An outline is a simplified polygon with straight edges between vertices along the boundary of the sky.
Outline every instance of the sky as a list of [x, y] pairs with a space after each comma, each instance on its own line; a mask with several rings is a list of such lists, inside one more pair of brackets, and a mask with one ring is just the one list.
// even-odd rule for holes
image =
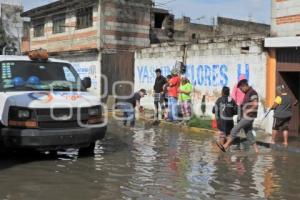
[[[271, 19], [271, 0], [155, 0], [156, 5], [161, 8], [167, 9], [174, 13], [176, 18], [181, 18], [179, 17], [186, 16], [191, 17], [193, 22], [200, 23], [211, 24], [213, 17], [219, 16], [245, 20], [249, 20], [257, 22], [266, 23], [270, 23]], [[23, 0], [23, 4], [26, 10], [42, 5], [55, 1], [56, 0]]]

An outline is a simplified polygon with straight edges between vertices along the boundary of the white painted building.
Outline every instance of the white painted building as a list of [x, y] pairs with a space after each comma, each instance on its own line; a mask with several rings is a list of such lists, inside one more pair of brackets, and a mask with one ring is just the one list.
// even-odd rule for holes
[[[212, 115], [211, 111], [214, 104], [217, 99], [221, 94], [221, 90], [223, 86], [228, 86], [232, 89], [238, 81], [238, 77], [243, 74], [247, 77], [251, 85], [258, 92], [260, 99], [260, 119], [262, 118], [265, 111], [266, 89], [266, 79], [267, 53], [263, 51], [262, 44], [263, 38], [248, 40], [238, 39], [230, 41], [213, 42], [206, 42], [199, 44], [194, 44], [187, 47], [186, 61], [187, 67], [187, 71], [186, 75], [194, 86], [193, 99], [193, 107], [196, 115], [201, 115], [201, 101], [204, 94], [206, 97], [207, 110], [206, 115]], [[148, 89], [149, 95], [141, 101], [145, 108], [154, 109], [153, 98], [153, 87], [155, 80], [155, 69], [160, 68], [164, 76], [169, 75], [177, 60], [182, 62], [185, 50], [184, 46], [168, 44], [163, 44], [165, 45], [144, 49], [135, 53], [135, 90], [142, 88]], [[258, 125], [261, 120], [257, 120]]]

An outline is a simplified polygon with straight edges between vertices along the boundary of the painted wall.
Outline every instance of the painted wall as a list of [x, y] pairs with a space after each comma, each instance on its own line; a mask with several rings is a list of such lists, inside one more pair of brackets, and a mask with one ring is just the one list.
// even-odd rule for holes
[[55, 58], [57, 58], [69, 61], [75, 69], [79, 75], [81, 79], [85, 78], [86, 77], [90, 77], [92, 80], [92, 87], [88, 90], [92, 93], [97, 96], [100, 96], [101, 92], [100, 89], [101, 75], [100, 56], [102, 56], [97, 53], [85, 53], [83, 57], [82, 53], [81, 55], [62, 55], [58, 57]]
[[[251, 85], [256, 89], [259, 94], [261, 103], [265, 105], [266, 91], [266, 76], [267, 54], [262, 51], [261, 44], [253, 41], [234, 41], [225, 43], [210, 43], [193, 45], [188, 47], [187, 56], [187, 71], [186, 75], [193, 84], [194, 88], [193, 101], [194, 111], [197, 115], [201, 115], [201, 101], [204, 94], [207, 98], [207, 114], [211, 116], [211, 110], [216, 100], [220, 95], [221, 90], [223, 86], [228, 86], [232, 89], [237, 82], [239, 75], [244, 74], [249, 80]], [[154, 69], [161, 68], [164, 76], [168, 75], [175, 64], [176, 60], [181, 61], [183, 53], [183, 48], [179, 46], [174, 47], [157, 47], [144, 49], [136, 53], [135, 68], [135, 90], [142, 88], [147, 89], [150, 95], [142, 100], [142, 104], [148, 108], [153, 108], [153, 102], [152, 91], [155, 79]], [[242, 47], [249, 47], [249, 51], [245, 51]], [[263, 113], [263, 106], [260, 106], [260, 112]]]

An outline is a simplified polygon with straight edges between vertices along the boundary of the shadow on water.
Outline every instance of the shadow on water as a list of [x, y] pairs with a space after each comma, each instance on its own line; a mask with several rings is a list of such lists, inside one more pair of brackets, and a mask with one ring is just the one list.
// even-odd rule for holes
[[[85, 158], [89, 158], [93, 157], [96, 153], [83, 154], [79, 154], [78, 149], [68, 149], [55, 152], [51, 152], [47, 151], [43, 152], [35, 150], [25, 149], [21, 150], [13, 150], [5, 152], [0, 153], [0, 171], [11, 166], [15, 165], [26, 164], [31, 162], [40, 161], [52, 161], [60, 159], [70, 159]], [[128, 146], [128, 145], [118, 138], [112, 137], [107, 137], [102, 141], [98, 141], [97, 146], [96, 144], [95, 150], [98, 154], [100, 151], [102, 155], [115, 153], [116, 152], [121, 151]]]
[[[97, 155], [101, 154], [101, 156], [112, 154], [123, 150], [128, 147], [128, 137], [120, 138], [112, 133], [108, 133], [106, 137], [102, 141], [98, 141], [96, 145], [94, 153], [80, 154], [79, 153], [78, 149], [69, 149], [58, 151], [50, 151], [43, 152], [35, 150], [28, 149], [16, 150], [5, 151], [0, 153], [0, 172], [11, 167], [20, 166], [36, 162], [43, 162], [47, 161], [51, 162], [59, 160], [69, 160], [86, 159], [90, 159]], [[125, 130], [120, 130], [123, 131]]]
[[[7, 152], [2, 152], [0, 155], [1, 159], [0, 160], [0, 172], [4, 170], [9, 168], [19, 166], [17, 167], [22, 167], [22, 165], [25, 165], [36, 162], [53, 161], [60, 159], [73, 159], [75, 158], [74, 153], [68, 152], [67, 151], [63, 152], [63, 151], [55, 153], [55, 154], [51, 152], [41, 152], [33, 150], [26, 149], [24, 150], [19, 150]], [[75, 151], [75, 152], [77, 156], [77, 151]]]

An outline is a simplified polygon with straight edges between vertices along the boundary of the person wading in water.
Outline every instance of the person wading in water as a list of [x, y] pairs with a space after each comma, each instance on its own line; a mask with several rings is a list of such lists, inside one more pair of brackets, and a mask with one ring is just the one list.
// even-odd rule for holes
[[248, 141], [254, 148], [256, 153], [260, 152], [259, 151], [258, 148], [256, 144], [256, 139], [254, 135], [253, 134], [253, 124], [256, 117], [257, 119], [258, 105], [258, 99], [259, 101], [258, 93], [251, 87], [249, 85], [247, 80], [242, 80], [238, 83], [238, 87], [245, 93], [245, 97], [243, 102], [242, 105], [242, 113], [241, 120], [234, 127], [231, 131], [230, 135], [228, 139], [224, 145], [217, 143], [218, 147], [224, 152], [226, 152], [229, 148], [234, 140], [242, 129], [244, 129]]
[[286, 146], [288, 145], [289, 124], [290, 120], [291, 122], [292, 112], [292, 99], [287, 93], [285, 87], [282, 85], [277, 87], [277, 91], [280, 95], [276, 97], [275, 101], [271, 109], [275, 110], [274, 111], [274, 119], [273, 126], [272, 139], [271, 144], [275, 144], [276, 139], [278, 132], [278, 131], [282, 131], [284, 140], [283, 144]]

